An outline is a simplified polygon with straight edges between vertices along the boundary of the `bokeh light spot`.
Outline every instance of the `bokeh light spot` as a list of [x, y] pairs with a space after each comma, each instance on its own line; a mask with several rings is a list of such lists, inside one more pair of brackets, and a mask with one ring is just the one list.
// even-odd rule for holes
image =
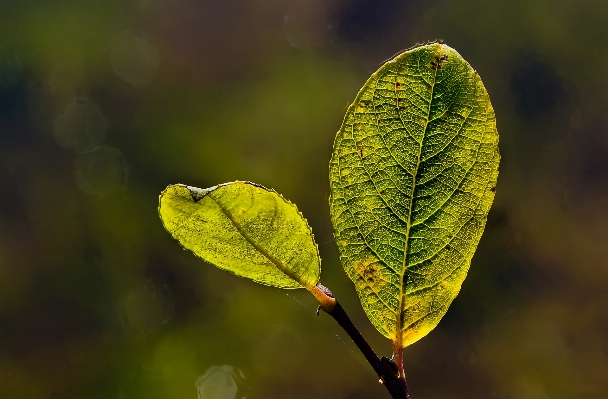
[[157, 50], [145, 39], [141, 37], [133, 35], [123, 35], [115, 40], [112, 44], [110, 57], [113, 70], [119, 77], [137, 87], [142, 86], [150, 82], [156, 73], [158, 69], [160, 61], [160, 56]]
[[197, 379], [195, 384], [198, 391], [198, 399], [236, 399], [239, 388], [239, 383], [243, 381], [243, 376], [241, 372], [236, 370], [232, 365], [224, 365], [220, 367], [217, 366], [211, 367], [201, 376]]

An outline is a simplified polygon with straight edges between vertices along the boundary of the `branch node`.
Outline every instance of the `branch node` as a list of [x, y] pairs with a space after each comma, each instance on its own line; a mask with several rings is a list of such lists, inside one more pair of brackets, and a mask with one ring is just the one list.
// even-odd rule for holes
[[336, 306], [336, 300], [333, 295], [331, 291], [319, 283], [320, 284], [310, 287], [306, 287], [315, 297], [319, 303], [320, 307], [326, 312], [329, 313], [333, 311]]

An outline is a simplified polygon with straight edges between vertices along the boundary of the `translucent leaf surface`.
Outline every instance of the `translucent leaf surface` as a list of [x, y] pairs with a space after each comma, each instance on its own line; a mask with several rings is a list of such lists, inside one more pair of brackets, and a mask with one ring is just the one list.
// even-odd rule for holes
[[480, 77], [456, 51], [442, 44], [430, 44], [404, 52], [382, 66], [365, 84], [348, 110], [335, 142], [330, 168], [331, 192], [330, 204], [335, 236], [346, 272], [355, 285], [364, 309], [375, 327], [398, 346], [403, 347], [418, 340], [435, 327], [459, 291], [484, 228], [494, 194], [500, 158], [494, 112]]
[[310, 228], [295, 206], [274, 191], [252, 183], [239, 181], [204, 189], [178, 184], [167, 187], [160, 196], [159, 214], [165, 228], [184, 247], [211, 264], [240, 276], [249, 278], [260, 283], [283, 288], [313, 288], [320, 279], [320, 260], [317, 247]]

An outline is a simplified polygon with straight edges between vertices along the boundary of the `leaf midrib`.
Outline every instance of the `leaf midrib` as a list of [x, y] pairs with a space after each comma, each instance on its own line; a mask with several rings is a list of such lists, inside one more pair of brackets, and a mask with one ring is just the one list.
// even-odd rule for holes
[[213, 200], [235, 227], [242, 237], [273, 264], [283, 273], [307, 289], [311, 289], [313, 287], [303, 280], [293, 272], [289, 268], [260, 245], [247, 233], [241, 225], [228, 210], [210, 193], [209, 198]]
[[[415, 170], [413, 174], [412, 190], [410, 196], [410, 205], [408, 211], [407, 223], [404, 250], [402, 269], [400, 276], [399, 283], [400, 290], [398, 311], [396, 315], [396, 322], [395, 343], [399, 348], [403, 348], [403, 326], [402, 325], [405, 302], [405, 284], [403, 280], [406, 272], [407, 262], [407, 253], [409, 248], [409, 244], [411, 225], [411, 218], [413, 207], [413, 200], [416, 187], [417, 175], [420, 164], [420, 160], [423, 146], [429, 124], [430, 113], [433, 100], [434, 90], [437, 78], [437, 70], [434, 70], [433, 81], [431, 85], [430, 99], [429, 101], [425, 125], [422, 138], [420, 141], [419, 150], [417, 156], [417, 161]], [[422, 80], [424, 80], [421, 73], [420, 75]], [[418, 68], [420, 72], [420, 62]]]

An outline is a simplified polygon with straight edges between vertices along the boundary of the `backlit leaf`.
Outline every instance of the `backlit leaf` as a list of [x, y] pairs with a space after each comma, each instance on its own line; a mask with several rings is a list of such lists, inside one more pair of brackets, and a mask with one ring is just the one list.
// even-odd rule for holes
[[459, 291], [484, 228], [494, 194], [500, 158], [494, 112], [480, 77], [456, 51], [442, 44], [430, 44], [404, 52], [385, 64], [369, 78], [348, 110], [335, 140], [330, 169], [331, 190], [330, 207], [335, 236], [347, 275], [353, 281], [367, 315], [377, 329], [398, 347], [403, 347], [418, 340], [435, 327]]
[[180, 184], [168, 186], [160, 196], [159, 213], [165, 229], [184, 247], [211, 264], [240, 276], [249, 278], [260, 283], [283, 288], [297, 288], [304, 287], [310, 290], [318, 283], [320, 275], [320, 258], [310, 227], [294, 205], [275, 192], [253, 183], [236, 181], [205, 189], [201, 189]]

